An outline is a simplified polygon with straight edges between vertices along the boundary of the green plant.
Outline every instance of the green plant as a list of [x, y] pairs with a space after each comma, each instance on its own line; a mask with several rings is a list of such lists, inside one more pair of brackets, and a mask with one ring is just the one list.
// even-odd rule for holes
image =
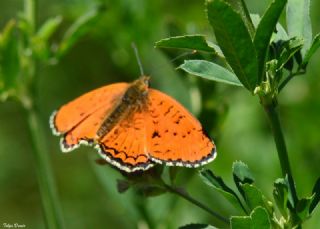
[[9, 21], [0, 34], [0, 100], [3, 102], [9, 99], [17, 101], [24, 109], [28, 122], [29, 130], [33, 146], [33, 154], [35, 162], [35, 166], [41, 197], [45, 221], [47, 228], [63, 228], [63, 222], [50, 162], [44, 131], [39, 119], [39, 108], [37, 102], [39, 97], [37, 83], [39, 77], [37, 69], [41, 66], [48, 65], [57, 63], [79, 39], [82, 36], [88, 31], [90, 27], [99, 17], [104, 10], [104, 6], [99, 6], [89, 11], [83, 15], [67, 29], [60, 42], [54, 44], [51, 40], [52, 36], [58, 28], [62, 21], [62, 17], [58, 16], [50, 18], [38, 27], [37, 23], [37, 8], [35, 0], [24, 0], [24, 8], [17, 18]]
[[[233, 170], [233, 176], [240, 195], [227, 186], [221, 177], [216, 176], [212, 171], [206, 170], [201, 171], [201, 175], [206, 183], [219, 192], [245, 216], [232, 216], [230, 222], [232, 228], [300, 228], [303, 222], [310, 217], [319, 201], [320, 190], [319, 185], [320, 177], [316, 182], [310, 196], [299, 198], [297, 194], [284, 136], [278, 114], [278, 95], [293, 78], [305, 73], [310, 59], [320, 45], [319, 34], [312, 38], [311, 24], [309, 16], [309, 9], [310, 1], [282, 0], [273, 0], [262, 17], [258, 15], [250, 15], [244, 1], [220, 0], [206, 0], [206, 10], [208, 19], [214, 31], [217, 45], [209, 41], [202, 35], [190, 35], [166, 38], [157, 42], [156, 47], [194, 50], [198, 52], [207, 52], [214, 56], [218, 63], [205, 60], [187, 60], [177, 68], [193, 75], [219, 82], [242, 87], [247, 90], [253, 95], [258, 97], [265, 112], [274, 137], [283, 178], [277, 179], [274, 184], [274, 203], [266, 199], [259, 189], [255, 186], [253, 176], [246, 165], [241, 162], [234, 163]], [[278, 21], [285, 6], [287, 6], [286, 14], [287, 26], [287, 32]], [[274, 205], [279, 209], [275, 211]]]

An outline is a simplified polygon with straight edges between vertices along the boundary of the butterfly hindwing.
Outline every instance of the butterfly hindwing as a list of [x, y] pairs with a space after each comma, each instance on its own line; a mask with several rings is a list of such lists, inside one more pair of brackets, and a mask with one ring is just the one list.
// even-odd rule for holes
[[147, 149], [145, 125], [145, 112], [136, 112], [118, 122], [109, 133], [105, 135], [103, 139], [99, 143], [99, 152], [101, 156], [112, 164], [121, 169], [128, 172], [131, 172], [139, 170], [145, 170], [151, 167], [154, 163], [150, 161]]

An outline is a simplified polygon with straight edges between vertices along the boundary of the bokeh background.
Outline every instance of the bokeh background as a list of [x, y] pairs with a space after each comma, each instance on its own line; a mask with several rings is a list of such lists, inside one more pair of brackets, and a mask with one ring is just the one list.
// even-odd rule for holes
[[[119, 194], [116, 189], [116, 179], [122, 178], [120, 174], [108, 166], [99, 166], [93, 162], [97, 156], [94, 150], [88, 147], [82, 147], [69, 154], [61, 154], [59, 147], [59, 139], [52, 135], [48, 123], [49, 116], [54, 109], [89, 90], [114, 82], [135, 80], [139, 75], [138, 65], [131, 47], [131, 42], [135, 42], [138, 47], [145, 72], [152, 75], [152, 87], [157, 88], [173, 96], [198, 116], [217, 144], [218, 156], [216, 160], [207, 166], [233, 186], [232, 182], [231, 169], [233, 161], [240, 160], [246, 163], [255, 175], [257, 184], [268, 198], [272, 198], [272, 183], [281, 173], [274, 143], [261, 106], [256, 98], [240, 88], [213, 83], [191, 77], [175, 69], [180, 60], [172, 62], [171, 59], [181, 53], [177, 51], [163, 52], [154, 48], [154, 42], [170, 36], [196, 33], [207, 34], [209, 40], [215, 41], [205, 15], [203, 1], [191, 0], [187, 1], [137, 0], [102, 1], [84, 0], [38, 0], [38, 16], [39, 24], [49, 17], [60, 15], [64, 16], [62, 26], [54, 36], [53, 41], [61, 39], [61, 34], [74, 20], [98, 3], [105, 2], [108, 8], [103, 16], [57, 65], [42, 66], [39, 71], [40, 76], [36, 86], [39, 91], [38, 103], [41, 111], [41, 121], [44, 127], [66, 228], [141, 228], [173, 228], [190, 223], [210, 223], [220, 226], [218, 222], [205, 212], [178, 197], [167, 194], [151, 198], [142, 198], [131, 190], [123, 194]], [[0, 228], [6, 223], [17, 223], [24, 224], [29, 228], [45, 228], [32, 153], [31, 141], [24, 111], [17, 102], [9, 101], [0, 104]], [[320, 100], [319, 96], [320, 84], [319, 51], [311, 61], [306, 76], [300, 76], [293, 80], [280, 96], [281, 118], [287, 142], [293, 172], [299, 195], [309, 195], [313, 185], [320, 173]], [[205, 202], [217, 211], [226, 216], [237, 213], [220, 195], [202, 183], [196, 171], [188, 169], [180, 169], [178, 176], [179, 184], [187, 188], [194, 197]], [[1, 0], [0, 5], [0, 29], [10, 18], [15, 18], [24, 5], [22, 0]], [[312, 23], [314, 33], [320, 32], [320, 1], [312, 1], [311, 13]], [[260, 1], [246, 0], [251, 12], [262, 14], [270, 1]], [[320, 228], [320, 210], [316, 209], [314, 217], [305, 224], [305, 228]]]

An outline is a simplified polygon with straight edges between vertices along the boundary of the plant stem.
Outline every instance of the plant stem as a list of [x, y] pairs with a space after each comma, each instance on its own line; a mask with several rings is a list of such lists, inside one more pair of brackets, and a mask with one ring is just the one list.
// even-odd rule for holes
[[32, 108], [27, 110], [28, 123], [32, 139], [33, 147], [33, 152], [35, 160], [35, 165], [36, 171], [40, 192], [46, 225], [46, 228], [52, 229], [63, 228], [62, 217], [56, 191], [52, 172], [49, 161], [48, 153], [46, 150], [45, 141], [43, 131], [39, 123], [39, 119], [36, 111]]
[[292, 174], [288, 155], [284, 137], [281, 126], [280, 122], [276, 108], [276, 104], [271, 102], [269, 103], [263, 103], [263, 99], [262, 102], [263, 106], [268, 118], [270, 126], [272, 130], [277, 150], [280, 163], [282, 171], [282, 175], [285, 177], [288, 176], [289, 188], [290, 188], [294, 203], [295, 207], [298, 199]]
[[217, 213], [208, 207], [204, 204], [195, 199], [191, 196], [184, 190], [174, 187], [171, 186], [164, 183], [164, 185], [163, 183], [165, 189], [174, 194], [176, 194], [190, 202], [202, 209], [221, 221], [226, 224], [229, 224], [229, 220], [226, 218]]
[[[37, 97], [36, 83], [37, 71], [37, 62], [32, 54], [25, 57], [27, 61], [22, 69], [22, 74], [27, 80], [27, 84], [20, 88], [21, 97], [20, 97], [22, 104], [26, 111], [30, 134], [32, 139], [33, 151], [36, 172], [44, 215], [46, 228], [51, 229], [58, 229], [63, 228], [62, 213], [61, 213], [56, 191], [52, 170], [50, 166], [49, 154], [45, 142], [45, 135], [39, 120], [38, 114], [34, 104]], [[36, 29], [36, 0], [24, 0], [24, 16], [29, 26], [29, 30], [25, 34], [27, 41], [24, 48], [29, 50], [32, 46], [32, 37], [34, 36]]]

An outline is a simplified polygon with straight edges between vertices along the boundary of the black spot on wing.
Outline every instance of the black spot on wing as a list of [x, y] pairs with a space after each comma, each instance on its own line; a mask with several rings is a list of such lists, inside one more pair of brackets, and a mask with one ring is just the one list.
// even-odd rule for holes
[[173, 106], [171, 105], [164, 114], [164, 116], [165, 116], [170, 113], [170, 112], [173, 108]]
[[160, 138], [161, 137], [158, 131], [154, 131], [152, 135], [152, 138], [156, 138], [156, 137]]

